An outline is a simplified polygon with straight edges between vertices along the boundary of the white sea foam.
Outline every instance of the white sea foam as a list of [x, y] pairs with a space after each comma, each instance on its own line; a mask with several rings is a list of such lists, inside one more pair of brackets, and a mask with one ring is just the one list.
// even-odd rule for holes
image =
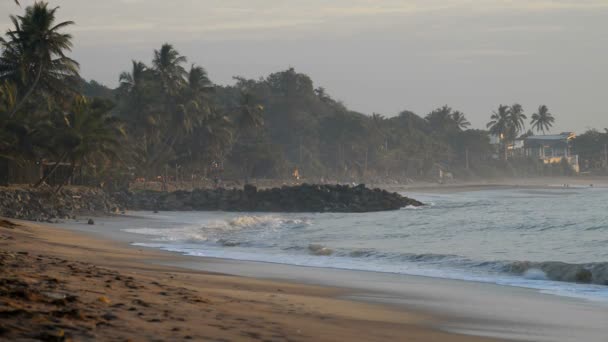
[[526, 279], [533, 280], [546, 280], [548, 279], [546, 274], [542, 270], [535, 268], [525, 271], [522, 276]]
[[[144, 227], [124, 229], [123, 231], [128, 233], [144, 235], [152, 237], [156, 241], [162, 241], [185, 242], [193, 243], [200, 242], [221, 242], [223, 245], [228, 240], [224, 238], [227, 234], [248, 230], [271, 231], [283, 228], [296, 228], [307, 225], [310, 221], [298, 219], [287, 219], [272, 215], [268, 215], [256, 216], [252, 215], [250, 216], [240, 216], [233, 218], [222, 220], [212, 220], [204, 222], [199, 225], [188, 225], [179, 227], [153, 228]], [[230, 241], [227, 246], [237, 245], [240, 242]]]

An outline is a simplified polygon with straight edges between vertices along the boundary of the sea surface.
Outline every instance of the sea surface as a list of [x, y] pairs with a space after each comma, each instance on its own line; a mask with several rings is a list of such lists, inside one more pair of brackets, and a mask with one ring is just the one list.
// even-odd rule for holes
[[492, 190], [438, 194], [409, 193], [405, 194], [429, 204], [421, 208], [405, 208], [398, 211], [358, 214], [332, 213], [299, 213], [293, 214], [202, 212], [134, 212], [135, 217], [123, 231], [135, 245], [150, 247], [196, 256], [278, 263], [307, 266], [362, 270], [475, 281], [538, 289], [545, 293], [589, 299], [595, 301], [608, 301], [608, 188], [575, 188]]

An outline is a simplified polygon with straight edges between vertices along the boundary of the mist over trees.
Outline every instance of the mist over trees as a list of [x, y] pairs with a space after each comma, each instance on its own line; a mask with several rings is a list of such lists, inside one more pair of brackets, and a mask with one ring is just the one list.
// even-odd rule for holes
[[[347, 182], [422, 179], [435, 179], [437, 169], [448, 170], [457, 177], [531, 175], [541, 172], [537, 161], [507, 161], [507, 145], [525, 133], [527, 118], [521, 105], [501, 105], [492, 113], [486, 130], [470, 129], [470, 123], [463, 112], [444, 105], [423, 116], [406, 110], [394, 116], [374, 113], [370, 116], [350, 110], [309, 77], [291, 68], [257, 79], [235, 77], [233, 85], [217, 85], [209, 77], [205, 69], [180, 53], [178, 48], [167, 42], [151, 52], [149, 61], [132, 61], [130, 68], [116, 76], [120, 83], [119, 88], [111, 89], [94, 81], [84, 81], [79, 75], [79, 64], [68, 56], [72, 46], [72, 36], [67, 32], [74, 22], [57, 20], [58, 10], [41, 1], [26, 8], [22, 16], [10, 16], [13, 26], [0, 41], [0, 177], [5, 184], [15, 166], [24, 170], [44, 169], [25, 180], [37, 185], [44, 184], [59, 168], [63, 170], [57, 187], [69, 181], [75, 172], [92, 184], [127, 183], [137, 179], [150, 180], [167, 179], [198, 180], [218, 176], [247, 181], [253, 178], [289, 179], [295, 167], [307, 179]], [[555, 120], [544, 104], [531, 117], [531, 128], [542, 133], [548, 132]], [[602, 133], [592, 131], [582, 136], [580, 146], [605, 139]], [[490, 134], [500, 137], [499, 149], [490, 143]], [[596, 151], [588, 147], [589, 159], [594, 163]]]

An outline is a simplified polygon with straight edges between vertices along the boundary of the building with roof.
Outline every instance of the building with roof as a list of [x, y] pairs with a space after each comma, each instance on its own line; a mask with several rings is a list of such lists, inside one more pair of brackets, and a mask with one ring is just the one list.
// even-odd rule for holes
[[552, 135], [543, 135], [529, 136], [525, 138], [523, 147], [525, 155], [529, 157], [538, 158], [546, 164], [554, 164], [561, 163], [565, 160], [573, 169], [577, 174], [580, 170], [578, 156], [572, 153], [572, 144], [576, 136], [573, 132], [563, 132], [563, 133]]

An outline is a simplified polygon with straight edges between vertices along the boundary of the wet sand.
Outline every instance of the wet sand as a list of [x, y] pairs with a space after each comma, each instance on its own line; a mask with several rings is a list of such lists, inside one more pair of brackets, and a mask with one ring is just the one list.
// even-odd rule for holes
[[[130, 248], [126, 244], [52, 227], [25, 222], [2, 220], [0, 227], [0, 340], [80, 341], [85, 340], [148, 341], [204, 340], [209, 341], [487, 341], [491, 339], [441, 331], [437, 328], [444, 319], [430, 314], [408, 310], [406, 306], [368, 303], [357, 300], [357, 292], [346, 288], [308, 285], [302, 283], [266, 280], [207, 272], [184, 268], [182, 262], [195, 262], [192, 258], [145, 249]], [[199, 265], [206, 260], [198, 260]]]

